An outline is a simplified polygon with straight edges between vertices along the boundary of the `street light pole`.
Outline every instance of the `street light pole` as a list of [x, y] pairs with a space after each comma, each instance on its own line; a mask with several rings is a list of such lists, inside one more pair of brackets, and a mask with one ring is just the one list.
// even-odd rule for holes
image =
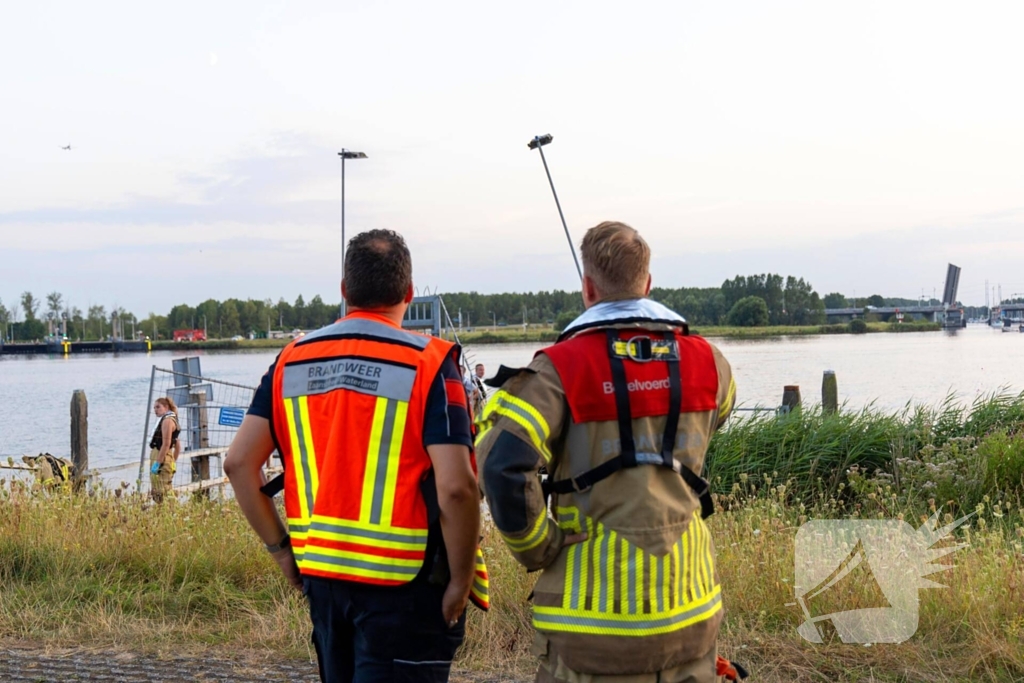
[[[338, 154], [341, 161], [341, 277], [344, 281], [345, 271], [345, 249], [346, 245], [345, 232], [345, 161], [348, 159], [363, 159], [368, 158], [366, 154], [362, 152], [354, 152], [343, 148]], [[346, 304], [343, 294], [340, 309], [340, 314], [343, 318], [346, 313]]]

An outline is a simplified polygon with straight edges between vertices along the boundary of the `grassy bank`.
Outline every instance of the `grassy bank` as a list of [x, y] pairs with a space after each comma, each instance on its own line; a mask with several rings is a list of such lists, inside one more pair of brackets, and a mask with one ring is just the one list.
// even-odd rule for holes
[[[963, 409], [951, 402], [935, 408], [913, 408], [894, 415], [870, 410], [825, 416], [811, 409], [795, 415], [736, 420], [713, 440], [709, 469], [717, 491], [718, 513], [710, 519], [727, 612], [719, 648], [752, 668], [759, 681], [1004, 681], [1024, 679], [1024, 444], [1024, 396], [995, 396]], [[287, 586], [233, 503], [200, 500], [151, 508], [135, 497], [112, 495], [74, 496], [64, 492], [43, 495], [16, 483], [0, 487], [0, 637], [62, 645], [77, 644], [152, 651], [253, 650], [288, 657], [309, 657], [308, 623], [302, 598]], [[967, 509], [979, 513], [957, 536], [971, 545], [954, 556], [955, 567], [932, 577], [950, 588], [921, 590], [920, 631], [901, 645], [808, 644], [795, 633], [803, 616], [793, 604], [794, 542], [798, 526], [808, 518], [902, 518], [916, 526], [939, 506], [946, 519]], [[460, 664], [501, 677], [528, 676], [532, 666], [529, 594], [534, 580], [515, 564], [495, 534], [488, 533], [484, 546], [491, 575], [493, 608], [486, 617], [471, 609], [468, 640], [460, 654]], [[848, 606], [866, 605], [875, 596], [856, 586], [846, 596]]]

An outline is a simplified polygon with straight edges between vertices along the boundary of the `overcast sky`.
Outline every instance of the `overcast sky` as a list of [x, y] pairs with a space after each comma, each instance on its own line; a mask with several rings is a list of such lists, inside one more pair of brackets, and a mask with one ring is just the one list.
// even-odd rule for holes
[[208, 298], [340, 297], [340, 148], [364, 151], [370, 158], [347, 163], [346, 231], [388, 226], [405, 234], [413, 252], [415, 284], [432, 290], [523, 291], [579, 286], [540, 158], [525, 145], [534, 134], [553, 133], [555, 142], [545, 150], [574, 241], [601, 219], [629, 221], [651, 242], [656, 286], [716, 286], [733, 275], [769, 271], [806, 277], [819, 292], [916, 297], [941, 293], [947, 261], [963, 266], [959, 297], [967, 304], [984, 304], [986, 278], [1007, 296], [1024, 290], [1024, 39], [1024, 2], [778, 2], [763, 2], [312, 3], [17, 3], [4, 7], [0, 38], [0, 299], [10, 306], [25, 289], [41, 296], [58, 289], [73, 305], [120, 305], [140, 316]]

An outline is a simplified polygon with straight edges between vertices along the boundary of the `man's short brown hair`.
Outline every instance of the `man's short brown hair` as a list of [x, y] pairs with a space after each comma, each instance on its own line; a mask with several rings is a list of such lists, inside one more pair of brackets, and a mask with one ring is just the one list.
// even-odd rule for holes
[[403, 301], [412, 283], [412, 266], [410, 253], [402, 236], [392, 230], [376, 229], [358, 234], [349, 241], [345, 257], [345, 270], [344, 275], [346, 299], [351, 306], [370, 309], [394, 306]]
[[581, 244], [581, 255], [585, 272], [595, 283], [603, 296], [607, 298], [626, 298], [644, 295], [649, 271], [650, 249], [647, 243], [635, 229], [621, 222], [606, 221], [588, 230]]

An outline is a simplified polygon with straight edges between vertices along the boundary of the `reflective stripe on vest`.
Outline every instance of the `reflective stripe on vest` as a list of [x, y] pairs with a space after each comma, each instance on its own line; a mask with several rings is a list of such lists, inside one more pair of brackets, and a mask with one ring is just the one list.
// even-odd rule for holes
[[421, 440], [426, 399], [432, 382], [453, 345], [443, 341], [415, 335], [379, 321], [376, 316], [355, 314], [285, 349], [278, 360], [274, 378], [275, 425], [283, 454], [286, 459], [285, 503], [296, 562], [302, 574], [384, 585], [398, 585], [414, 579], [424, 564], [428, 535], [428, 512], [419, 486], [432, 465]]
[[664, 556], [653, 555], [632, 544], [615, 531], [590, 518], [582, 518], [576, 507], [558, 507], [559, 525], [568, 533], [588, 532], [588, 539], [566, 549], [565, 583], [561, 606], [534, 606], [533, 624], [540, 631], [582, 633], [599, 635], [644, 636], [673, 632], [712, 618], [722, 609], [720, 585], [715, 582], [710, 536], [704, 521], [695, 515], [687, 530]]

